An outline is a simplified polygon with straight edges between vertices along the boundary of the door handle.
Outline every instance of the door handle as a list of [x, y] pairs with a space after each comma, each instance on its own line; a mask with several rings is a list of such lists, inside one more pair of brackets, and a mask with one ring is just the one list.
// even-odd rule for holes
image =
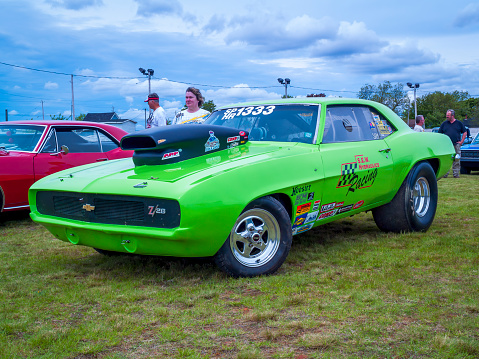
[[391, 151], [391, 148], [387, 148], [379, 150], [379, 152], [383, 152], [388, 153]]
[[106, 161], [109, 159], [107, 158], [100, 158], [95, 160], [98, 162], [105, 161]]

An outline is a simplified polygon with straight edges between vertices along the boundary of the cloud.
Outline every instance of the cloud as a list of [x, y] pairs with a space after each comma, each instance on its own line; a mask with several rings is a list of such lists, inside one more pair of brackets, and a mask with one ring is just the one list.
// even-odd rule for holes
[[376, 52], [388, 44], [387, 42], [380, 39], [374, 31], [368, 29], [364, 23], [360, 22], [355, 22], [351, 23], [347, 22], [341, 22], [335, 37], [330, 39], [324, 39], [317, 41], [317, 42], [311, 56], [318, 57], [326, 56], [331, 57], [346, 56], [361, 53], [371, 53]]
[[18, 113], [18, 111], [14, 110], [12, 110], [7, 113], [10, 115], [17, 115]]
[[64, 9], [75, 10], [81, 10], [88, 7], [93, 6], [99, 6], [103, 5], [103, 0], [47, 0], [46, 2], [50, 4], [55, 7], [66, 8]]
[[465, 27], [470, 25], [479, 24], [479, 3], [472, 3], [468, 5], [464, 8], [464, 9], [460, 11], [456, 17], [453, 22], [453, 25], [457, 27]]
[[234, 103], [239, 102], [245, 102], [259, 100], [263, 100], [280, 99], [281, 95], [277, 93], [269, 92], [267, 90], [263, 89], [250, 88], [247, 84], [239, 84], [234, 86], [234, 87], [216, 90], [207, 90], [204, 94], [205, 100], [213, 100], [213, 101], [217, 107], [223, 106]]
[[57, 83], [48, 81], [47, 84], [46, 82], [44, 88], [50, 90], [58, 89], [58, 87], [59, 87]]
[[230, 31], [225, 38], [226, 43], [230, 44], [238, 42], [256, 46], [264, 51], [271, 52], [293, 50], [308, 47], [316, 41], [322, 39], [330, 39], [334, 37], [338, 28], [338, 24], [330, 18], [326, 17], [319, 19], [312, 18], [306, 14], [292, 19], [285, 24], [282, 18], [277, 17], [267, 16], [236, 18], [229, 23], [230, 27]]
[[137, 15], [147, 17], [153, 15], [176, 15], [181, 16], [183, 12], [182, 5], [176, 0], [134, 0], [138, 5]]

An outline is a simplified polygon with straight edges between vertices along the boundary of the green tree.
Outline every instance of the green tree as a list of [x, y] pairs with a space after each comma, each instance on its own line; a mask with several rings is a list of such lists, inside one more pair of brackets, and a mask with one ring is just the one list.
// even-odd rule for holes
[[454, 116], [462, 121], [467, 114], [469, 118], [473, 117], [474, 102], [470, 101], [468, 92], [464, 91], [455, 91], [451, 93], [445, 93], [438, 91], [425, 95], [417, 98], [417, 112], [425, 117], [427, 127], [438, 127], [445, 120], [446, 113], [449, 108], [455, 110], [456, 116]]
[[83, 121], [86, 115], [85, 114], [81, 114], [75, 118], [77, 122], [78, 121]]
[[212, 112], [216, 109], [216, 105], [214, 104], [213, 100], [208, 100], [210, 101], [206, 101], [203, 105], [202, 108], [207, 111]]
[[377, 86], [368, 84], [364, 85], [360, 90], [357, 95], [358, 98], [363, 99], [370, 100], [381, 103], [387, 106], [391, 109], [398, 114], [402, 113], [404, 109], [407, 105], [409, 100], [408, 99], [407, 93], [404, 89], [404, 85], [400, 83], [394, 85], [389, 81], [385, 81]]
[[60, 114], [56, 115], [50, 115], [51, 120], [67, 120], [70, 118], [68, 117], [63, 116], [65, 115]]

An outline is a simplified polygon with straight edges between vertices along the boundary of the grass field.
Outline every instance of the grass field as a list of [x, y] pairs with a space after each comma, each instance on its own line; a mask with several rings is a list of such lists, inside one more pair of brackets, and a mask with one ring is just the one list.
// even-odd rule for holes
[[233, 279], [224, 275], [209, 260], [147, 257], [104, 257], [90, 248], [67, 244], [55, 239], [41, 226], [33, 223], [25, 213], [0, 215], [0, 358], [11, 358], [335, 358], [479, 358], [479, 174], [439, 180], [439, 205], [434, 223], [427, 233], [385, 234], [377, 229], [369, 212], [325, 225], [294, 238], [290, 255], [276, 275], [250, 279]]

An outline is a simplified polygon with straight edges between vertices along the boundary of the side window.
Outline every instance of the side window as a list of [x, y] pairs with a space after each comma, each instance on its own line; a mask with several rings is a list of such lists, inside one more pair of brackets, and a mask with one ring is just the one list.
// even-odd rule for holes
[[372, 109], [371, 108], [370, 115], [372, 117], [372, 121], [370, 124], [371, 129], [373, 133], [374, 138], [378, 138], [382, 139], [388, 136], [394, 132], [395, 130], [386, 118], [378, 112]]
[[100, 131], [98, 131], [98, 132], [100, 139], [102, 148], [102, 152], [107, 152], [111, 150], [115, 149], [119, 147], [120, 146], [109, 137]]
[[59, 146], [66, 145], [71, 153], [84, 153], [101, 152], [100, 142], [97, 131], [95, 129], [83, 128], [57, 128], [57, 140]]
[[41, 152], [44, 153], [53, 153], [57, 152], [57, 148], [56, 137], [55, 129], [52, 129], [47, 136], [47, 138], [45, 142], [45, 144]]
[[339, 105], [337, 106], [330, 106], [326, 109], [325, 128], [322, 143], [352, 142], [357, 141], [365, 141], [374, 139], [372, 131], [370, 127], [371, 114], [368, 108], [363, 106], [345, 106]]

